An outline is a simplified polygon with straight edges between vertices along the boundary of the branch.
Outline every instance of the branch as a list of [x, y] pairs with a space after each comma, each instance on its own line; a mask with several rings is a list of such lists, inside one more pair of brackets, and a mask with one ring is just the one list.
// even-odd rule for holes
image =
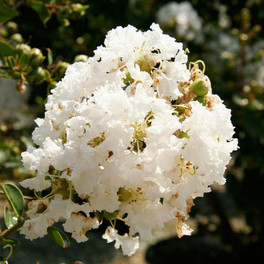
[[6, 66], [0, 65], [0, 69], [7, 70], [11, 70], [13, 69], [9, 66]]

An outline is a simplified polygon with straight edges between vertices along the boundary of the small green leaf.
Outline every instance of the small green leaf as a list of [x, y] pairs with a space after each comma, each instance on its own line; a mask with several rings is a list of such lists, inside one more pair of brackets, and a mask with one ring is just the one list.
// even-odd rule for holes
[[47, 48], [47, 58], [49, 67], [51, 64], [52, 66], [53, 61], [52, 50], [49, 48]]
[[67, 235], [58, 228], [53, 226], [47, 229], [48, 233], [48, 236], [55, 242], [60, 246], [64, 248], [66, 248], [70, 246], [70, 241]]
[[13, 47], [9, 44], [3, 41], [0, 41], [0, 55], [3, 56], [15, 56], [15, 52]]
[[12, 69], [15, 65], [15, 58], [10, 56], [8, 57], [7, 58], [7, 62], [8, 64]]
[[1, 188], [2, 188], [7, 199], [16, 217], [21, 216], [23, 212], [24, 204], [24, 200], [22, 192], [14, 185], [12, 184], [0, 184]]
[[20, 245], [18, 244], [20, 243], [16, 240], [8, 238], [3, 238], [3, 241], [7, 244], [14, 246]]
[[46, 9], [45, 3], [42, 2], [44, 1], [31, 1], [29, 4], [29, 6], [37, 12], [39, 16], [43, 23], [44, 24], [46, 24], [51, 17], [51, 12], [47, 7]]
[[17, 15], [18, 15], [18, 13], [7, 6], [2, 2], [4, 1], [0, 1], [0, 23], [1, 23], [5, 22], [9, 20], [13, 17]]
[[208, 92], [209, 89], [207, 83], [202, 79], [196, 79], [192, 84], [190, 87], [190, 90], [194, 92], [196, 95], [201, 96], [205, 96]]
[[17, 218], [15, 214], [9, 211], [8, 207], [5, 207], [4, 216], [5, 223], [7, 227], [8, 228], [9, 228], [15, 225], [16, 224], [18, 219]]

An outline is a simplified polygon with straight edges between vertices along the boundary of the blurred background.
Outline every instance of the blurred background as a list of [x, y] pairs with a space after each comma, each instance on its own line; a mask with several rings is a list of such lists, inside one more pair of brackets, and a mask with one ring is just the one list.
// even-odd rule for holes
[[[211, 81], [214, 93], [218, 94], [232, 111], [232, 119], [239, 142], [240, 149], [233, 154], [233, 158], [226, 171], [226, 186], [213, 186], [213, 191], [202, 198], [197, 198], [191, 212], [189, 223], [194, 230], [193, 235], [179, 239], [175, 236], [175, 227], [169, 225], [162, 231], [158, 230], [155, 235], [155, 241], [143, 243], [140, 251], [130, 258], [123, 257], [119, 250], [115, 250], [112, 244], [108, 244], [101, 238], [102, 230], [94, 231], [90, 234], [91, 239], [86, 243], [78, 245], [73, 242], [70, 248], [63, 250], [46, 238], [33, 241], [26, 241], [23, 236], [15, 235], [21, 244], [15, 248], [9, 263], [41, 264], [102, 263], [135, 263], [139, 264], [176, 263], [180, 261], [216, 263], [231, 261], [235, 263], [246, 263], [254, 259], [253, 263], [262, 263], [261, 257], [264, 256], [264, 134], [264, 43], [264, 0], [210, 0], [169, 1], [163, 0], [109, 0], [87, 1], [49, 0], [37, 1], [0, 0], [0, 182], [9, 181], [16, 183], [32, 175], [22, 167], [20, 154], [31, 144], [31, 134], [35, 126], [34, 118], [43, 117], [45, 101], [50, 91], [63, 76], [67, 66], [75, 61], [86, 61], [88, 56], [93, 56], [93, 50], [103, 43], [105, 35], [110, 29], [130, 24], [145, 32], [153, 22], [159, 23], [164, 32], [184, 43], [184, 48], [190, 49], [189, 61], [203, 60], [206, 65], [206, 73]], [[0, 207], [1, 227], [4, 228], [3, 213], [6, 202], [0, 194]]]

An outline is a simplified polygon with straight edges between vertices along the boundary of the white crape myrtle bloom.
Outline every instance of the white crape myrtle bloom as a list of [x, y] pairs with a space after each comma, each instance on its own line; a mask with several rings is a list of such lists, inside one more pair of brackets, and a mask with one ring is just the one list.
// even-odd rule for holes
[[107, 240], [108, 243], [115, 241], [115, 245], [114, 245], [116, 249], [120, 248], [121, 245], [124, 255], [132, 256], [139, 248], [139, 244], [138, 237], [134, 237], [128, 236], [127, 232], [125, 235], [121, 236], [118, 234], [117, 230], [110, 226], [106, 229], [105, 235], [104, 233], [103, 238]]
[[[162, 228], [169, 221], [176, 220], [176, 231], [179, 237], [190, 234], [191, 230], [186, 223], [194, 198], [203, 196], [214, 182], [224, 184], [225, 180], [223, 174], [230, 160], [232, 151], [237, 149], [237, 140], [233, 139], [234, 129], [230, 120], [230, 112], [217, 95], [213, 95], [209, 78], [199, 68], [200, 61], [187, 65], [187, 58], [182, 45], [163, 33], [157, 24], [153, 24], [147, 32], [141, 32], [132, 26], [118, 27], [107, 34], [104, 45], [97, 48], [94, 57], [89, 58], [88, 62], [79, 62], [69, 66], [63, 79], [48, 97], [44, 119], [35, 120], [38, 126], [33, 133], [33, 140], [37, 147], [30, 147], [22, 155], [25, 167], [36, 172], [36, 177], [20, 182], [23, 186], [37, 191], [38, 200], [29, 203], [28, 218], [21, 232], [29, 239], [45, 236], [48, 227], [59, 221], [64, 221], [63, 226], [65, 231], [70, 233], [79, 243], [87, 240], [86, 232], [99, 227], [104, 219], [110, 223], [103, 236], [109, 243], [115, 240], [115, 248], [122, 248], [124, 254], [130, 256], [139, 248], [139, 239], [153, 239], [153, 229]], [[117, 221], [123, 221], [130, 230], [124, 235], [119, 234], [116, 225]], [[46, 197], [39, 197], [45, 193]]]
[[157, 13], [157, 21], [162, 27], [169, 28], [174, 28], [176, 36], [186, 41], [195, 41], [199, 42], [202, 38], [202, 21], [198, 14], [191, 4], [186, 1], [179, 3], [173, 1], [166, 4], [159, 9]]

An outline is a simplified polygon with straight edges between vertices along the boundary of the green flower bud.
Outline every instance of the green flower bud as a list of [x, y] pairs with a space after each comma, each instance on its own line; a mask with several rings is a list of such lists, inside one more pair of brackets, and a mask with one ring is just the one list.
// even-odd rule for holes
[[209, 87], [208, 89], [208, 84], [202, 79], [196, 79], [192, 84], [190, 87], [190, 90], [193, 91], [196, 95], [200, 96], [204, 96], [208, 93]]
[[35, 68], [26, 76], [29, 83], [37, 85], [47, 80], [49, 76], [49, 73], [41, 67], [36, 67], [38, 68]]
[[82, 11], [83, 7], [80, 3], [75, 3], [77, 4], [72, 4], [71, 7], [74, 12], [77, 12]]
[[76, 4], [72, 4], [71, 7], [71, 8], [74, 14], [75, 13], [79, 15], [79, 16], [83, 16], [84, 15], [87, 8], [89, 8], [89, 5], [83, 5], [79, 3], [74, 3]]
[[66, 70], [69, 65], [69, 63], [65, 62], [59, 62], [55, 68], [54, 71], [55, 76], [56, 80], [61, 80], [64, 76]]
[[31, 54], [31, 58], [30, 65], [33, 67], [37, 67], [44, 61], [45, 57], [42, 53], [40, 49], [36, 48], [33, 48], [30, 53]]
[[77, 55], [74, 60], [74, 62], [87, 62], [89, 58], [87, 55], [81, 54], [79, 55]]
[[25, 44], [19, 44], [17, 45], [16, 46], [15, 50], [16, 54], [19, 54], [17, 55], [22, 56], [24, 54], [29, 55], [31, 50], [31, 47], [29, 45]]
[[18, 32], [18, 27], [16, 23], [12, 21], [11, 21], [7, 23], [6, 26], [7, 31], [9, 35], [13, 34]]
[[17, 33], [16, 33], [12, 35], [10, 39], [13, 41], [15, 41], [17, 43], [22, 43], [23, 42], [23, 38], [21, 34]]

